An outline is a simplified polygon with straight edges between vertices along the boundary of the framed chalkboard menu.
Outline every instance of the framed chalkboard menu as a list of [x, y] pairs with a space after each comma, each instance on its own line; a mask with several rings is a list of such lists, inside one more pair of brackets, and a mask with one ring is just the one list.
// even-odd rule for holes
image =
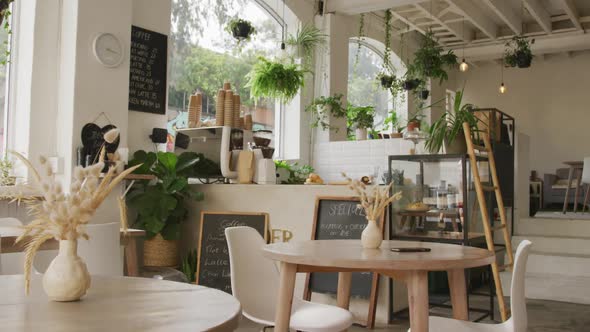
[[134, 26], [132, 26], [131, 40], [130, 59], [129, 97], [128, 106], [129, 110], [160, 114], [166, 114], [167, 64], [167, 59], [168, 53], [167, 48], [168, 38], [166, 35]]
[[[318, 197], [316, 201], [312, 234], [312, 240], [322, 240], [351, 239], [360, 240], [362, 232], [367, 224], [365, 212], [363, 208], [359, 206], [359, 197]], [[378, 279], [378, 274], [369, 272], [352, 272], [351, 296], [369, 299], [369, 312], [366, 326], [373, 327], [377, 297]], [[307, 274], [304, 297], [309, 301], [312, 292], [333, 294], [337, 294], [338, 273], [324, 272]], [[382, 215], [378, 223], [383, 231], [385, 217]]]
[[197, 284], [221, 290], [231, 294], [230, 265], [228, 249], [225, 234], [225, 229], [229, 227], [242, 226], [248, 226], [256, 229], [268, 242], [268, 214], [264, 213], [232, 212], [207, 212], [203, 211], [201, 214], [196, 277]]

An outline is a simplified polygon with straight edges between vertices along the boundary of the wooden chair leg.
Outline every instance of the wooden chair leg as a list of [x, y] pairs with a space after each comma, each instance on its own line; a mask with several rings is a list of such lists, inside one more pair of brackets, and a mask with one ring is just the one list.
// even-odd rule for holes
[[587, 184], [587, 186], [584, 198], [582, 210], [582, 213], [584, 213], [587, 205], [588, 204], [588, 200], [590, 191], [590, 184]]

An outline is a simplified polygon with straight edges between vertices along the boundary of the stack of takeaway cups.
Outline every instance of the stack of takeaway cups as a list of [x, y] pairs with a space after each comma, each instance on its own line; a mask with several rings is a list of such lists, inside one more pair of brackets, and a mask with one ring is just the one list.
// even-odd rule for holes
[[216, 103], [216, 125], [219, 126], [223, 126], [224, 124], [224, 115], [225, 95], [225, 91], [222, 89], [220, 89], [217, 94]]

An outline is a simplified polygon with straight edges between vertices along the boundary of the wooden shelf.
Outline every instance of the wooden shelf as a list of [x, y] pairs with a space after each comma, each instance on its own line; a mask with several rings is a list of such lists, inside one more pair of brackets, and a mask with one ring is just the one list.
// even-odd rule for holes
[[[153, 175], [149, 174], [129, 174], [123, 179], [128, 180], [153, 180], [157, 178]], [[100, 178], [104, 178], [105, 174], [106, 173], [101, 173]]]

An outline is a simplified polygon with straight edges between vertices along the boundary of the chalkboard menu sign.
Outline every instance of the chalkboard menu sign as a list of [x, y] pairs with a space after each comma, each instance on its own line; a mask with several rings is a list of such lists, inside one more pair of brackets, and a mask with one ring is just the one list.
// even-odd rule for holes
[[128, 106], [129, 110], [160, 114], [165, 114], [166, 110], [166, 104], [167, 52], [167, 46], [168, 38], [166, 35], [134, 26], [132, 26], [131, 40], [130, 61], [129, 97]]
[[196, 279], [197, 284], [221, 290], [231, 294], [230, 265], [228, 249], [225, 234], [225, 229], [229, 227], [242, 226], [248, 226], [255, 229], [268, 241], [268, 214], [264, 213], [250, 213], [246, 212], [242, 213], [226, 212], [201, 212]]
[[[362, 232], [367, 224], [365, 212], [363, 208], [359, 206], [359, 201], [357, 197], [318, 197], [316, 200], [314, 223], [312, 230], [312, 240], [322, 240], [351, 239], [360, 240]], [[367, 321], [367, 326], [372, 326], [374, 322], [378, 283], [378, 275], [370, 272], [356, 272], [352, 274], [351, 291], [351, 296], [370, 299], [369, 313]], [[338, 273], [333, 273], [323, 272], [321, 273], [311, 273], [306, 280], [305, 293], [304, 297], [308, 300], [311, 298], [311, 292], [337, 294]], [[379, 221], [380, 228], [383, 229], [384, 219], [383, 215]]]

